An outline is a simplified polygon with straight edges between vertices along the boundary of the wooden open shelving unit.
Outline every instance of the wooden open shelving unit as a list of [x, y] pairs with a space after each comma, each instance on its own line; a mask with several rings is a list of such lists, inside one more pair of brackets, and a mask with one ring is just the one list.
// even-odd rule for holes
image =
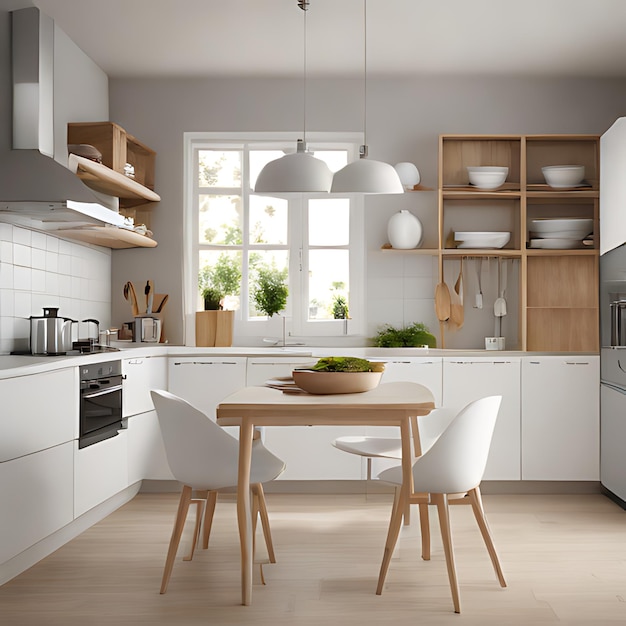
[[[156, 152], [135, 138], [113, 121], [68, 123], [67, 140], [69, 144], [87, 144], [96, 147], [102, 155], [102, 164], [71, 153], [68, 160], [69, 168], [88, 186], [98, 192], [119, 198], [120, 213], [127, 217], [132, 217], [136, 224], [143, 223], [150, 229], [151, 203], [160, 201], [160, 197], [154, 190], [154, 176]], [[70, 229], [63, 231], [63, 236], [89, 243], [115, 248], [144, 247], [155, 247], [158, 243], [149, 237], [126, 229], [114, 229], [104, 226], [76, 230]], [[134, 176], [130, 177], [125, 174], [125, 168], [128, 163], [134, 167]]]
[[[450, 267], [468, 257], [515, 259], [516, 267], [518, 330], [517, 345], [507, 345], [508, 349], [557, 352], [597, 352], [599, 348], [599, 193], [600, 155], [599, 135], [447, 135], [439, 137], [438, 213], [437, 217], [438, 245], [436, 249], [395, 250], [387, 243], [382, 250], [391, 253], [427, 254], [438, 258], [438, 282], [446, 279], [450, 288]], [[530, 224], [534, 218], [584, 217], [593, 219], [594, 246], [572, 249], [530, 249]], [[511, 239], [503, 249], [482, 249], [456, 248], [454, 231], [511, 231]], [[541, 169], [544, 165], [585, 165], [585, 183], [573, 189], [553, 189], [546, 184]], [[506, 182], [496, 190], [480, 190], [469, 184], [467, 166], [505, 166], [510, 169]], [[445, 347], [447, 324], [440, 326], [441, 347]], [[466, 336], [469, 344], [476, 345], [475, 337]]]

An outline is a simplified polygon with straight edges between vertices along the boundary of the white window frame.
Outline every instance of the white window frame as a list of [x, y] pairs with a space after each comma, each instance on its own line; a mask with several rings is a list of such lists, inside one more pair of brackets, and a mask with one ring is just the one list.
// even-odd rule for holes
[[[361, 335], [365, 328], [364, 283], [364, 224], [362, 195], [347, 194], [351, 202], [350, 237], [350, 320], [325, 320], [307, 321], [308, 301], [306, 282], [299, 279], [300, 273], [307, 271], [306, 252], [291, 242], [294, 235], [303, 243], [307, 241], [307, 212], [306, 201], [311, 198], [341, 197], [335, 194], [283, 194], [297, 210], [290, 215], [289, 238], [286, 247], [289, 252], [290, 293], [285, 314], [286, 322], [278, 316], [265, 320], [243, 320], [239, 312], [235, 320], [235, 337], [261, 340], [267, 336], [277, 338], [285, 322], [288, 336], [304, 341], [308, 338], [350, 336]], [[239, 133], [205, 132], [185, 132], [184, 137], [184, 188], [183, 263], [185, 330], [185, 345], [195, 345], [195, 314], [198, 309], [197, 279], [199, 268], [198, 243], [199, 239], [197, 206], [198, 198], [197, 163], [197, 149], [241, 148], [246, 144], [255, 143], [255, 149], [276, 148], [276, 142], [286, 143], [289, 147], [294, 146], [301, 133], [288, 132], [272, 133], [261, 132]], [[348, 150], [348, 161], [358, 158], [358, 147], [363, 142], [362, 133], [307, 133], [307, 142], [311, 148], [327, 149], [331, 146]], [[245, 203], [251, 190], [242, 188]], [[281, 246], [269, 245], [272, 250]], [[298, 286], [298, 294], [291, 286]]]

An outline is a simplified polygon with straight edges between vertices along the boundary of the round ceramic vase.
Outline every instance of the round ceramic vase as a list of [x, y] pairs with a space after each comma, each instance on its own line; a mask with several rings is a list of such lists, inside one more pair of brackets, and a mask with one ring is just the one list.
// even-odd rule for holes
[[419, 219], [407, 210], [400, 210], [391, 217], [388, 223], [388, 234], [389, 242], [394, 249], [411, 249], [419, 247], [422, 243], [423, 229], [422, 225]]

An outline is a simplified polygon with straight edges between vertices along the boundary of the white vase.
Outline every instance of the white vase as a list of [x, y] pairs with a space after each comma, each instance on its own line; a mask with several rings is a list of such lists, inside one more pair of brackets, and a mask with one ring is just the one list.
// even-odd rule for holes
[[419, 247], [422, 242], [423, 232], [423, 228], [419, 219], [407, 210], [400, 210], [389, 219], [387, 229], [389, 242], [394, 249], [411, 249]]

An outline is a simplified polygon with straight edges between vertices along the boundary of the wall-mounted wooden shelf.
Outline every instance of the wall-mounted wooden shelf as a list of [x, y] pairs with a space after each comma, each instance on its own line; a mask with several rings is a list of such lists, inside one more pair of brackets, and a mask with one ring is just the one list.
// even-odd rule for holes
[[89, 227], [70, 229], [64, 229], [55, 231], [59, 236], [76, 240], [83, 243], [87, 243], [115, 249], [123, 249], [137, 247], [153, 248], [157, 246], [157, 242], [149, 237], [127, 229], [110, 226], [94, 226]]

